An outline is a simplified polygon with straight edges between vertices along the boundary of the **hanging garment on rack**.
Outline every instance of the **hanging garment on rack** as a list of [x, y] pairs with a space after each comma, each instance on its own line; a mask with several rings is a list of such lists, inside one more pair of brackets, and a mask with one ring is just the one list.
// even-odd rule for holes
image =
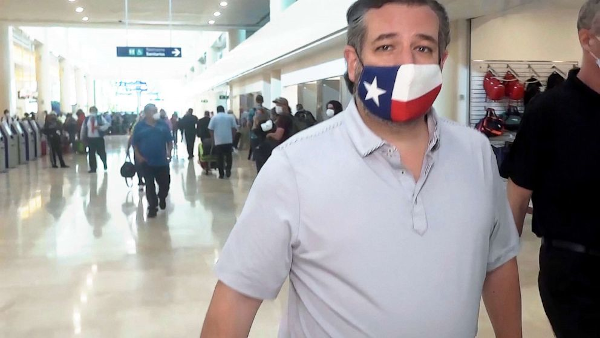
[[562, 75], [555, 71], [549, 76], [547, 84], [547, 90], [549, 90], [558, 86], [562, 85], [562, 84], [565, 80], [565, 79]]
[[525, 106], [535, 97], [541, 93], [541, 89], [543, 86], [539, 79], [538, 80], [536, 77], [532, 77], [526, 81], [527, 85], [524, 98], [524, 102]]

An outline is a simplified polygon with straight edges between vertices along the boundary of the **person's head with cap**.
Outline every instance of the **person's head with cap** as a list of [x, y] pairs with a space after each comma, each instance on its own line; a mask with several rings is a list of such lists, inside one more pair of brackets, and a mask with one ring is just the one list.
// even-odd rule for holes
[[150, 103], [145, 106], [143, 111], [144, 113], [144, 118], [146, 122], [152, 125], [156, 123], [160, 118], [160, 114], [158, 111], [157, 107], [153, 104]]
[[217, 107], [217, 114], [221, 113], [225, 113], [225, 109], [224, 107], [220, 105], [220, 106]]
[[600, 0], [587, 0], [580, 10], [577, 26], [579, 34], [580, 43], [584, 51], [583, 61], [579, 77], [586, 83], [595, 83], [597, 92], [600, 88]]
[[[347, 11], [347, 45], [344, 51], [347, 68], [346, 81], [354, 96], [357, 107], [360, 113], [377, 121], [393, 125], [421, 120], [430, 110], [441, 89], [442, 79], [442, 69], [448, 55], [447, 50], [450, 40], [450, 24], [448, 15], [444, 7], [437, 0], [357, 0]], [[400, 105], [392, 105], [392, 101], [403, 103]]]
[[297, 112], [301, 112], [304, 111], [304, 108], [302, 104], [298, 103], [296, 106], [296, 110]]
[[282, 97], [279, 97], [272, 102], [275, 103], [275, 111], [278, 115], [285, 114], [291, 114], [291, 109], [289, 106], [288, 100], [287, 99]]

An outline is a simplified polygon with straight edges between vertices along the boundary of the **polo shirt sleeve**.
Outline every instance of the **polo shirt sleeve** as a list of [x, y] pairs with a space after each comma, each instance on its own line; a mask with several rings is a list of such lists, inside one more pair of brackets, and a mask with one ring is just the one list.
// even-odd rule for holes
[[506, 189], [506, 184], [499, 175], [496, 158], [490, 148], [489, 155], [491, 162], [494, 192], [495, 220], [493, 228], [490, 236], [487, 269], [488, 272], [492, 272], [517, 256], [520, 250], [520, 240], [508, 200]]
[[173, 142], [174, 140], [172, 135], [171, 130], [168, 126], [167, 124], [165, 129], [164, 127], [163, 130], [163, 134], [167, 143]]
[[527, 108], [527, 110], [522, 119], [521, 126], [508, 156], [502, 165], [501, 170], [502, 177], [511, 179], [514, 183], [523, 188], [530, 190], [534, 190], [536, 174], [539, 170], [543, 149], [544, 136], [542, 134], [542, 126], [543, 118], [542, 114], [544, 110], [541, 105], [544, 98], [536, 98]]
[[275, 299], [288, 276], [291, 268], [292, 258], [292, 244], [297, 241], [299, 219], [299, 202], [297, 185], [294, 171], [284, 151], [277, 149], [261, 171], [251, 190], [245, 206], [223, 249], [216, 267], [216, 274], [221, 282], [240, 293], [255, 299]]

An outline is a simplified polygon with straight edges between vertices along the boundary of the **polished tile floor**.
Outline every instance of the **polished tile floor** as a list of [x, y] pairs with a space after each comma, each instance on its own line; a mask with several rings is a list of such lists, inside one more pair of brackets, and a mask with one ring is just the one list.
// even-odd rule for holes
[[[118, 172], [124, 160], [126, 138], [110, 137], [107, 142], [109, 157], [109, 170], [95, 175], [89, 175], [85, 156], [66, 156], [70, 169], [50, 169], [47, 157], [0, 175], [0, 337], [50, 338], [77, 337], [123, 338], [146, 337], [198, 337], [216, 280], [212, 268], [242, 208], [256, 171], [242, 156], [235, 157], [235, 171], [231, 180], [221, 181], [214, 176], [205, 176], [197, 163], [189, 163], [183, 143], [172, 163], [172, 184], [166, 212], [159, 212], [159, 218], [148, 220], [145, 213], [146, 201], [136, 187], [128, 188]], [[537, 290], [537, 250], [540, 242], [527, 232], [520, 261], [524, 306], [525, 338], [546, 338], [552, 336], [540, 302]], [[287, 291], [277, 301], [265, 303], [258, 315], [250, 337], [276, 337], [278, 323], [284, 308]], [[486, 314], [482, 310], [479, 337], [494, 337]]]

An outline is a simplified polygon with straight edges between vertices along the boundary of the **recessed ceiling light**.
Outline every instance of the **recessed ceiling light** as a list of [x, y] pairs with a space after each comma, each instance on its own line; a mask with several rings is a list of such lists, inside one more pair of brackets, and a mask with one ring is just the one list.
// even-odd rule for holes
[[84, 21], [88, 21], [89, 19], [89, 17], [85, 16], [87, 17], [83, 17], [82, 20]]
[[84, 11], [84, 8], [82, 7], [77, 7], [76, 10], [76, 12], [80, 13]]
[[226, 7], [228, 6], [228, 2], [226, 1], [222, 1], [220, 4], [221, 7]]
[[215, 20], [211, 20], [207, 23], [209, 23], [209, 25], [214, 25], [215, 24]]
[[75, 2], [77, 0], [69, 0], [69, 2]]
[[221, 12], [218, 11], [214, 13], [214, 16], [217, 17], [221, 16]]

